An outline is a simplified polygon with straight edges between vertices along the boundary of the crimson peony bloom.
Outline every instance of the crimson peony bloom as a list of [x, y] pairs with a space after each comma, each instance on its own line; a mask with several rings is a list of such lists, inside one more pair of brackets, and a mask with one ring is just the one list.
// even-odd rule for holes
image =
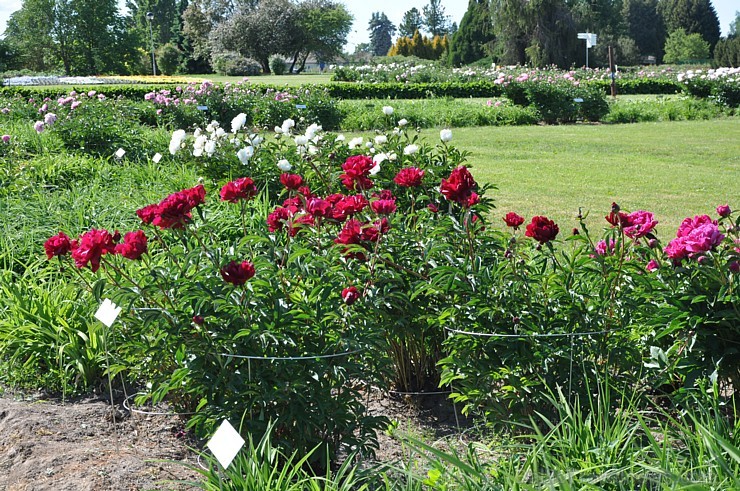
[[394, 178], [394, 182], [401, 187], [417, 187], [421, 185], [425, 171], [416, 167], [408, 167], [400, 170]]
[[238, 262], [233, 260], [220, 270], [223, 280], [236, 286], [245, 284], [247, 281], [255, 275], [255, 269], [253, 263], [247, 261]]
[[516, 231], [524, 222], [524, 218], [516, 213], [514, 212], [508, 212], [503, 219], [508, 227], [512, 227]]
[[730, 209], [729, 205], [725, 204], [726, 205], [721, 205], [717, 206], [716, 211], [719, 216], [723, 218], [724, 218], [728, 217], [731, 213], [731, 209]]
[[283, 173], [280, 177], [280, 181], [282, 185], [286, 188], [290, 190], [298, 190], [302, 186], [303, 182], [303, 178], [299, 175], [295, 174]]
[[347, 189], [354, 190], [370, 189], [373, 185], [373, 181], [368, 178], [370, 171], [375, 165], [370, 157], [362, 155], [349, 157], [342, 166], [343, 173], [339, 176], [343, 183]]
[[72, 252], [72, 256], [78, 268], [83, 268], [89, 264], [93, 272], [96, 272], [99, 268], [102, 255], [115, 252], [115, 243], [112, 235], [106, 230], [93, 229], [80, 236], [77, 246]]
[[205, 321], [204, 317], [200, 315], [196, 315], [192, 317], [192, 322], [197, 325], [203, 325]]
[[123, 243], [117, 244], [114, 250], [115, 254], [120, 254], [127, 259], [136, 260], [140, 259], [142, 255], [147, 252], [147, 238], [145, 234], [142, 230], [125, 233]]
[[283, 227], [284, 223], [288, 221], [294, 215], [288, 208], [282, 207], [277, 207], [273, 212], [269, 214], [267, 219], [268, 229], [271, 232], [275, 232], [281, 230]]
[[376, 214], [381, 215], [388, 215], [395, 212], [397, 208], [395, 201], [395, 199], [379, 199], [371, 202], [371, 207]]
[[536, 216], [532, 218], [531, 223], [527, 225], [525, 233], [526, 236], [531, 237], [538, 241], [540, 244], [544, 244], [555, 239], [555, 238], [559, 232], [559, 227], [551, 220], [543, 216]]
[[57, 235], [50, 238], [44, 243], [44, 248], [48, 259], [51, 259], [56, 256], [63, 256], [69, 253], [72, 248], [72, 243], [69, 237], [65, 233], [60, 231]]
[[150, 224], [164, 229], [171, 228], [182, 228], [191, 218], [191, 210], [201, 204], [205, 203], [205, 189], [201, 184], [192, 188], [182, 190], [168, 196], [158, 204], [149, 205], [136, 211], [137, 216], [146, 224]]
[[360, 243], [362, 239], [362, 225], [357, 219], [348, 219], [338, 236], [334, 241], [334, 243], [347, 245]]
[[444, 195], [447, 200], [456, 202], [465, 207], [468, 207], [478, 201], [477, 194], [473, 193], [473, 190], [477, 185], [467, 168], [462, 165], [452, 171], [448, 179], [443, 179], [440, 186], [440, 192]]
[[[341, 197], [337, 199], [332, 210], [331, 217], [332, 218], [339, 221], [343, 221], [365, 209], [368, 205], [367, 199], [361, 195], [356, 195], [348, 196], [338, 195]], [[336, 194], [326, 198], [329, 202], [334, 201]]]
[[324, 217], [329, 216], [332, 210], [332, 206], [330, 202], [326, 200], [319, 198], [311, 198], [307, 203], [306, 210], [312, 215], [316, 217]]
[[341, 294], [342, 298], [346, 305], [351, 305], [356, 302], [360, 298], [360, 294], [358, 290], [355, 286], [351, 286], [343, 289]]
[[223, 186], [220, 192], [221, 201], [227, 201], [231, 203], [236, 203], [241, 200], [248, 200], [257, 195], [257, 189], [252, 179], [248, 177], [244, 177], [230, 182]]

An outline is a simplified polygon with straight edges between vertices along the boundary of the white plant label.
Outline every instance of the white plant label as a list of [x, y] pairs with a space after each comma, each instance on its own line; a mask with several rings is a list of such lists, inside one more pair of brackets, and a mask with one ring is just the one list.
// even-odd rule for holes
[[225, 470], [229, 466], [238, 453], [244, 445], [245, 441], [227, 420], [224, 420], [207, 444], [207, 446]]
[[115, 321], [121, 311], [121, 307], [116, 306], [113, 302], [108, 299], [104, 299], [99, 308], [94, 315], [96, 319], [100, 320], [105, 325], [110, 328]]
[[124, 149], [120, 148], [116, 151], [115, 155], [118, 159], [122, 158], [125, 154], [126, 152]]
[[159, 163], [159, 162], [162, 158], [162, 154], [158, 153], [157, 153], [152, 157], [152, 161], [155, 163]]

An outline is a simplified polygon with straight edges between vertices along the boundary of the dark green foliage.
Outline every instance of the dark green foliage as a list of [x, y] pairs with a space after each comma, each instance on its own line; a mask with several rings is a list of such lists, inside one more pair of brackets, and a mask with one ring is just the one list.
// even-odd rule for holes
[[682, 28], [688, 34], [698, 33], [705, 41], [709, 43], [711, 52], [720, 38], [720, 29], [719, 20], [715, 9], [710, 0], [663, 0], [658, 4], [658, 9], [663, 19], [667, 33], [671, 33]]
[[400, 36], [411, 38], [416, 31], [421, 31], [423, 24], [423, 19], [418, 9], [414, 7], [405, 12], [401, 23], [399, 26], [398, 31]]
[[622, 14], [626, 27], [627, 33], [635, 42], [639, 51], [642, 56], [655, 56], [658, 63], [662, 58], [662, 48], [665, 41], [665, 30], [662, 17], [658, 11], [658, 0], [625, 0], [622, 9]]
[[156, 64], [161, 74], [167, 75], [171, 75], [175, 73], [179, 65], [182, 53], [174, 43], [167, 43], [159, 48], [156, 52]]
[[462, 19], [459, 28], [452, 38], [450, 49], [450, 64], [454, 66], [466, 65], [478, 60], [489, 54], [494, 40], [493, 26], [490, 15], [489, 2], [485, 0], [469, 0], [468, 9]]
[[528, 82], [516, 88], [516, 84], [511, 84], [507, 89], [507, 94], [515, 103], [520, 104], [526, 100], [526, 104], [534, 107], [539, 113], [541, 120], [549, 124], [574, 122], [579, 119], [591, 121], [599, 121], [607, 114], [609, 110], [605, 95], [599, 88], [580, 87], [569, 84], [561, 84], [541, 82]]
[[385, 13], [381, 12], [374, 12], [368, 24], [368, 29], [370, 32], [370, 42], [372, 53], [376, 56], [386, 56], [392, 45], [392, 36], [396, 33], [396, 28], [387, 17]]
[[229, 51], [215, 54], [212, 59], [212, 64], [217, 74], [233, 76], [254, 76], [261, 74], [261, 66], [255, 61], [245, 57], [238, 53]]
[[715, 65], [722, 67], [740, 67], [740, 36], [736, 36], [720, 40], [715, 47], [714, 56]]
[[429, 0], [429, 3], [422, 8], [423, 18], [423, 23], [426, 30], [433, 36], [444, 36], [450, 32], [450, 21], [449, 16], [445, 15], [445, 9], [440, 0]]

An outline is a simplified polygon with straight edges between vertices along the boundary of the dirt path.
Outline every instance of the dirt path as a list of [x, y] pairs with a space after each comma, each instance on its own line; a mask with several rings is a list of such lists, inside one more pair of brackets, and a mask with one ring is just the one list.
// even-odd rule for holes
[[198, 475], [182, 464], [155, 461], [160, 459], [195, 464], [195, 456], [188, 451], [181, 422], [177, 418], [160, 416], [154, 417], [132, 416], [117, 412], [119, 421], [113, 426], [109, 405], [99, 400], [82, 400], [64, 404], [48, 401], [19, 401], [0, 397], [0, 491], [32, 491], [51, 490], [60, 491], [106, 490], [127, 491], [131, 490], [196, 489], [181, 483], [165, 482], [176, 480], [192, 480]]
[[[195, 446], [184, 430], [184, 421], [174, 416], [147, 416], [118, 407], [114, 426], [109, 404], [99, 399], [88, 398], [65, 403], [49, 400], [18, 400], [7, 396], [0, 398], [0, 491], [92, 491], [187, 490], [198, 489], [182, 481], [198, 481], [199, 474], [188, 467], [197, 465], [197, 457], [189, 448]], [[441, 442], [450, 437], [457, 442], [460, 435], [453, 408], [445, 396], [403, 397], [377, 393], [370, 397], [369, 413], [386, 415], [397, 424], [400, 433], [408, 432], [429, 442]], [[405, 461], [410, 458], [408, 449], [384, 432], [378, 432], [380, 447], [376, 459], [384, 461]]]

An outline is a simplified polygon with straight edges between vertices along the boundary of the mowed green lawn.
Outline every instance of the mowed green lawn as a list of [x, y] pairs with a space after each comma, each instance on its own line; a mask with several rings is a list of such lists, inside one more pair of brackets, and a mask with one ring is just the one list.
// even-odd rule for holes
[[[706, 213], [714, 216], [716, 205], [727, 203], [734, 208], [740, 208], [740, 118], [730, 118], [707, 121], [652, 123], [622, 125], [587, 125], [461, 128], [453, 130], [453, 142], [457, 147], [471, 152], [469, 162], [478, 181], [492, 183], [499, 188], [491, 193], [497, 205], [495, 220], [509, 211], [515, 211], [527, 217], [540, 214], [553, 218], [560, 224], [561, 231], [569, 231], [575, 225], [579, 207], [590, 214], [591, 230], [598, 230], [613, 201], [628, 211], [643, 209], [654, 212], [660, 223], [658, 233], [664, 241], [674, 236], [676, 228], [684, 217]], [[429, 138], [438, 139], [438, 131], [423, 131]]]

